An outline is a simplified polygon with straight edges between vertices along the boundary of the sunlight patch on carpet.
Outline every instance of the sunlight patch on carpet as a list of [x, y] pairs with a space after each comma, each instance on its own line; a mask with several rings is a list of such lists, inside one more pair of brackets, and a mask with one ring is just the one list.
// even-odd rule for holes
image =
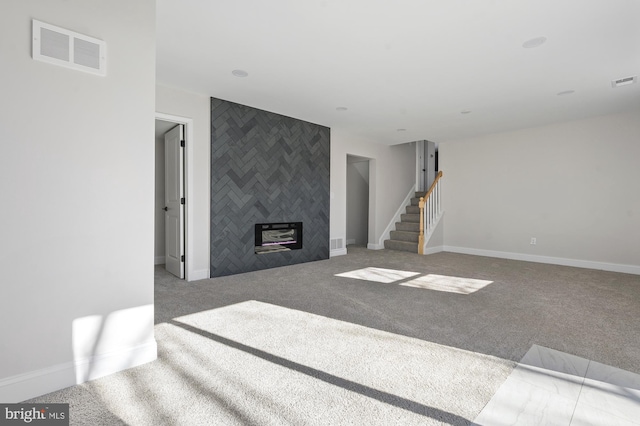
[[485, 287], [494, 281], [467, 278], [430, 274], [405, 282], [399, 284], [405, 286], [432, 290], [464, 294], [471, 294]]
[[397, 283], [402, 286], [432, 290], [462, 294], [471, 294], [494, 282], [493, 281], [442, 275], [430, 274], [417, 277], [421, 273], [400, 270], [396, 270], [372, 267], [365, 268], [334, 275], [335, 276], [388, 284], [391, 283]]
[[[356, 418], [362, 420], [361, 424], [393, 424], [414, 425], [437, 424], [464, 424], [477, 415], [512, 369], [512, 362], [495, 357], [430, 342], [301, 311], [256, 301], [247, 301], [232, 305], [179, 317], [165, 325], [165, 348], [181, 358], [178, 364], [199, 366], [189, 373], [220, 382], [215, 391], [216, 398], [241, 403], [232, 409], [247, 415], [254, 424], [265, 424], [275, 411], [290, 416], [285, 424], [337, 424], [339, 419]], [[465, 406], [461, 407], [452, 395], [464, 395]], [[305, 418], [311, 412], [314, 419]]]
[[382, 268], [370, 267], [334, 275], [336, 276], [383, 283], [391, 283], [419, 275], [421, 273], [407, 271], [386, 269]]

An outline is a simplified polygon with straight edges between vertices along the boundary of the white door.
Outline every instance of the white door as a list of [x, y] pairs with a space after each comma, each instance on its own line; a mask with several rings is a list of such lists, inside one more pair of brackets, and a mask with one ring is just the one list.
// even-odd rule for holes
[[165, 133], [165, 242], [166, 270], [179, 278], [184, 278], [184, 208], [184, 149], [181, 144], [184, 139], [182, 124]]

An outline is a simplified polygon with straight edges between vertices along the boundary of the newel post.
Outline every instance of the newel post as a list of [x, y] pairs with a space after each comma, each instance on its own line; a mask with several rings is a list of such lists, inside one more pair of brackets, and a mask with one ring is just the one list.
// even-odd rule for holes
[[420, 215], [419, 230], [418, 253], [419, 254], [424, 254], [423, 245], [424, 247], [424, 208], [425, 202], [424, 197], [420, 197], [419, 204]]

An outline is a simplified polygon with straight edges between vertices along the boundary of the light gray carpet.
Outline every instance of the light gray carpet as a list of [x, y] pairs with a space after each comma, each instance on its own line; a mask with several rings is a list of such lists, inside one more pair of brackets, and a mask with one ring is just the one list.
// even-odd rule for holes
[[[640, 308], [640, 276], [447, 253], [426, 256], [385, 250], [372, 251], [350, 246], [348, 255], [322, 261], [190, 283], [179, 281], [156, 267], [156, 337], [159, 349], [158, 361], [35, 399], [32, 402], [70, 402], [72, 424], [186, 425], [417, 424], [470, 424], [534, 343], [634, 372], [640, 372], [640, 330], [637, 325]], [[412, 277], [385, 283], [335, 276], [368, 267], [410, 272], [419, 277], [432, 274], [492, 282], [469, 295], [404, 286]]]

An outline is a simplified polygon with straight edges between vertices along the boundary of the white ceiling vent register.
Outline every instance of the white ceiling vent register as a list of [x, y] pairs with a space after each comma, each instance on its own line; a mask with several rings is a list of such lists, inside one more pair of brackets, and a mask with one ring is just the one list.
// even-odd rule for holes
[[627, 77], [615, 80], [612, 80], [611, 83], [613, 88], [627, 85], [636, 83], [637, 81], [637, 76], [630, 76], [632, 77]]
[[33, 19], [32, 24], [33, 39], [32, 48], [33, 59], [91, 73], [106, 76], [106, 43], [101, 40], [41, 22]]

